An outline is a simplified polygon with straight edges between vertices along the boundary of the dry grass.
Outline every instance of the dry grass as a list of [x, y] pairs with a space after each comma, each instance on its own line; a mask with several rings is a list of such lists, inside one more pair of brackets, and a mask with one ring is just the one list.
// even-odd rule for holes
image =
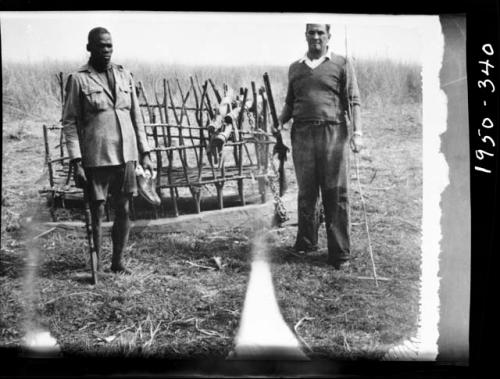
[[[360, 170], [378, 276], [389, 278], [389, 281], [380, 281], [378, 290], [372, 281], [354, 279], [360, 276], [371, 277], [371, 267], [360, 199], [355, 180], [355, 172], [351, 169], [351, 210], [353, 254], [349, 276], [339, 275], [325, 268], [325, 253], [309, 253], [306, 259], [284, 254], [284, 246], [293, 243], [295, 228], [277, 231], [275, 248], [272, 252], [274, 262], [273, 275], [280, 305], [285, 318], [290, 325], [294, 325], [303, 317], [315, 318], [301, 326], [301, 336], [314, 350], [314, 355], [350, 359], [357, 357], [366, 358], [379, 358], [388, 346], [411, 336], [416, 330], [421, 253], [422, 170], [421, 161], [422, 148], [421, 111], [418, 107], [402, 107], [383, 114], [373, 111], [365, 111], [364, 119], [367, 148], [361, 155]], [[320, 246], [326, 246], [326, 234], [323, 227], [320, 231]]]
[[[36, 193], [45, 182], [41, 122], [56, 123], [60, 113], [59, 91], [54, 73], [72, 71], [80, 63], [48, 62], [40, 66], [2, 64], [4, 113], [2, 172], [2, 215], [0, 271], [0, 340], [3, 346], [19, 345], [27, 322], [36, 322], [47, 327], [60, 344], [65, 354], [89, 353], [131, 355], [159, 355], [173, 358], [225, 356], [231, 350], [238, 323], [250, 267], [250, 250], [254, 232], [250, 228], [177, 235], [132, 235], [126, 259], [135, 272], [131, 277], [106, 274], [96, 288], [88, 284], [87, 256], [84, 239], [70, 233], [53, 232], [31, 241], [45, 229], [35, 223], [26, 228], [26, 217], [31, 216], [36, 220], [48, 219], [48, 209]], [[419, 68], [388, 62], [357, 61], [356, 66], [364, 104], [364, 130], [368, 147], [361, 156], [360, 172], [366, 201], [378, 274], [392, 280], [381, 282], [378, 290], [370, 280], [356, 280], [353, 276], [370, 276], [370, 268], [361, 210], [352, 171], [352, 207], [353, 259], [351, 276], [335, 273], [324, 262], [324, 253], [312, 253], [304, 259], [290, 255], [285, 247], [293, 245], [296, 229], [290, 227], [272, 232], [268, 245], [277, 296], [285, 319], [292, 330], [302, 319], [298, 333], [316, 357], [377, 358], [390, 345], [410, 336], [416, 331], [420, 254], [420, 230], [422, 203], [422, 161], [421, 89]], [[284, 100], [287, 67], [262, 67], [228, 68], [145, 65], [134, 62], [124, 62], [146, 85], [151, 86], [158, 77], [177, 78], [186, 86], [189, 75], [213, 79], [217, 84], [225, 82], [234, 88], [249, 86], [251, 80], [259, 81], [264, 71], [269, 72], [278, 105]], [[30, 275], [27, 264], [34, 261], [39, 263], [34, 282], [28, 285], [24, 279]], [[103, 261], [106, 267], [110, 259], [110, 242], [105, 240]], [[292, 163], [288, 160], [290, 191], [295, 187]], [[319, 240], [326, 245], [322, 229]], [[221, 270], [214, 258], [220, 256]]]
[[[0, 269], [0, 336], [3, 346], [19, 345], [26, 321], [33, 320], [47, 327], [67, 355], [85, 353], [158, 356], [180, 358], [225, 357], [231, 349], [242, 307], [250, 265], [251, 243], [254, 231], [247, 228], [185, 234], [132, 236], [125, 261], [135, 270], [133, 276], [105, 275], [95, 288], [88, 284], [87, 256], [84, 239], [70, 233], [54, 232], [28, 242], [43, 230], [38, 226], [31, 230], [23, 227], [23, 216], [36, 214], [41, 219], [46, 209], [36, 196], [37, 185], [32, 185], [43, 170], [41, 135], [35, 124], [26, 123], [23, 138], [4, 139], [2, 202], [2, 249]], [[353, 276], [370, 276], [370, 266], [358, 194], [354, 189], [354, 171], [352, 177], [353, 260], [350, 275], [333, 272], [324, 262], [324, 253], [312, 253], [304, 259], [288, 254], [286, 247], [293, 245], [296, 228], [290, 227], [274, 231], [268, 241], [276, 293], [284, 317], [291, 329], [304, 317], [310, 318], [298, 328], [301, 338], [312, 348], [312, 357], [377, 358], [391, 345], [411, 336], [416, 331], [420, 254], [420, 229], [422, 204], [421, 127], [421, 109], [417, 104], [379, 110], [367, 109], [364, 114], [367, 149], [361, 156], [360, 172], [366, 201], [378, 274], [392, 280], [381, 281], [378, 290], [370, 280], [357, 280]], [[25, 264], [34, 253], [38, 254], [38, 270], [32, 286], [32, 305], [26, 299]], [[105, 240], [103, 262], [108, 267], [110, 259], [110, 241]], [[223, 269], [218, 269], [214, 256], [220, 257]], [[3, 133], [10, 133], [19, 124], [13, 123]], [[324, 230], [320, 233], [321, 243], [325, 245]], [[292, 163], [287, 161], [288, 169], [292, 171]]]
[[[60, 90], [54, 75], [60, 72], [66, 73], [74, 72], [83, 62], [69, 62], [47, 61], [39, 64], [26, 64], [3, 62], [2, 66], [3, 84], [2, 92], [5, 111], [4, 117], [13, 118], [50, 119], [54, 121], [54, 115], [60, 115]], [[178, 91], [174, 79], [179, 80], [183, 88], [189, 86], [189, 76], [197, 77], [201, 80], [212, 79], [219, 87], [224, 83], [237, 90], [241, 87], [249, 87], [252, 80], [259, 86], [263, 85], [261, 76], [268, 71], [272, 82], [273, 92], [279, 109], [286, 95], [287, 77], [287, 66], [238, 66], [232, 67], [169, 65], [163, 64], [145, 64], [137, 61], [121, 62], [133, 72], [137, 81], [142, 81], [149, 90], [149, 99], [154, 100], [153, 89], [156, 83], [158, 90], [162, 84], [158, 81], [164, 78], [171, 80], [174, 94]], [[421, 68], [417, 65], [398, 63], [388, 60], [356, 60], [355, 65], [364, 107], [383, 107], [394, 104], [417, 103], [421, 101]]]

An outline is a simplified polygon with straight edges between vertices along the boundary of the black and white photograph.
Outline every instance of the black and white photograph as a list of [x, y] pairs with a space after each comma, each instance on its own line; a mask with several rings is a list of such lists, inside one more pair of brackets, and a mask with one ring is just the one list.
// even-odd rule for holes
[[[466, 58], [466, 15], [390, 15], [374, 14], [99, 11], [29, 12], [1, 11], [0, 16], [2, 67], [2, 189], [0, 275], [0, 345], [30, 357], [78, 358], [83, 357], [244, 362], [274, 360], [307, 363], [317, 361], [435, 362], [441, 359], [464, 365], [469, 361], [471, 248], [470, 169]], [[484, 147], [474, 170], [485, 174], [491, 148]]]

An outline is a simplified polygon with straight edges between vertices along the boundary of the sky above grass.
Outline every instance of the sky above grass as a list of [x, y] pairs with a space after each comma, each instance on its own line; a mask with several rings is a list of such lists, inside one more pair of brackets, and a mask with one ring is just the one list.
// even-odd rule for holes
[[88, 31], [95, 26], [105, 26], [112, 34], [114, 46], [114, 61], [133, 60], [162, 63], [231, 65], [260, 64], [286, 65], [302, 56], [307, 48], [304, 34], [306, 22], [332, 23], [331, 49], [343, 56], [346, 51], [345, 44], [347, 31], [348, 53], [356, 58], [383, 58], [416, 63], [424, 61], [422, 45], [424, 32], [438, 16], [348, 15], [322, 14], [248, 13], [142, 12], [102, 12], [0, 12], [0, 21], [2, 44], [2, 59], [9, 61], [34, 62], [50, 59], [79, 61], [86, 60], [88, 56], [85, 48]]

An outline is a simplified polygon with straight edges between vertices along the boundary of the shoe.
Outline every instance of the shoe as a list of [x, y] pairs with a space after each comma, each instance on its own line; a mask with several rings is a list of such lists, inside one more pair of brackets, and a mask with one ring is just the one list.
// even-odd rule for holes
[[302, 254], [309, 252], [317, 251], [319, 249], [318, 245], [310, 245], [304, 248], [300, 247], [300, 248], [295, 245], [294, 244], [293, 249], [296, 253], [298, 253], [302, 252]]
[[136, 176], [138, 187], [138, 192], [146, 201], [155, 206], [160, 206], [161, 202], [160, 198], [156, 192], [153, 177], [150, 175], [146, 175], [143, 169], [141, 173], [139, 170]]
[[289, 247], [285, 250], [287, 254], [300, 258], [305, 258], [306, 256], [306, 252], [303, 250], [296, 250], [295, 248]]
[[306, 257], [307, 253], [307, 251], [303, 250], [296, 250], [294, 249], [292, 254], [296, 256], [298, 256], [302, 258]]
[[328, 257], [327, 264], [332, 265], [335, 270], [345, 270], [349, 269], [350, 265], [349, 261], [345, 260], [336, 260], [329, 258]]

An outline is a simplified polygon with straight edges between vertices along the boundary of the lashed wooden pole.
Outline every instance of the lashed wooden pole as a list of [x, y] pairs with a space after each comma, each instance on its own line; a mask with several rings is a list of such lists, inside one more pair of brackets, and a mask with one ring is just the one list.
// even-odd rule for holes
[[164, 146], [167, 146], [167, 140], [165, 130], [165, 126], [164, 124], [168, 122], [167, 119], [168, 115], [163, 114], [166, 110], [164, 106], [165, 98], [165, 96], [163, 99], [163, 104], [162, 102], [160, 102], [157, 91], [156, 82], [155, 83], [155, 97], [160, 119], [161, 124], [162, 136]]
[[[163, 87], [165, 114], [165, 121], [169, 124], [168, 106], [167, 87], [167, 83], [166, 79], [163, 79]], [[167, 174], [169, 184], [172, 184], [172, 172], [173, 156], [173, 152], [167, 150], [167, 157], [168, 161]], [[179, 214], [178, 210], [177, 197], [174, 188], [170, 187], [170, 196], [172, 201], [174, 214], [176, 218]], [[170, 128], [166, 128], [167, 133], [168, 147], [172, 147], [172, 138]], [[160, 173], [157, 174], [160, 175]]]
[[[197, 158], [199, 157], [198, 164], [198, 182], [201, 180], [203, 168], [203, 156], [204, 158], [203, 149], [205, 145], [206, 147], [206, 142], [204, 137], [202, 121], [202, 115], [200, 110], [199, 112], [200, 104], [198, 96], [198, 92], [195, 87], [193, 78], [190, 76], [191, 89], [194, 95], [196, 108], [195, 115], [198, 127], [198, 137], [200, 141], [199, 148], [199, 154]], [[205, 96], [202, 94], [202, 98]]]
[[220, 104], [222, 99], [222, 98], [219, 92], [214, 83], [210, 78], [209, 81], [209, 82], [214, 92], [218, 103]]
[[[268, 104], [264, 88], [260, 92], [262, 99], [262, 113], [263, 115], [262, 130], [267, 133], [268, 129], [268, 119], [267, 115], [268, 109]], [[264, 151], [262, 164], [264, 169], [264, 173], [267, 175], [268, 166], [269, 160], [268, 161], [269, 149], [269, 145], [265, 144], [261, 144], [260, 146]], [[266, 182], [266, 177], [259, 179], [259, 191], [261, 195], [261, 200], [264, 204], [267, 199], [267, 195], [266, 188], [267, 190]], [[269, 136], [262, 135], [261, 137], [267, 141], [270, 140]]]
[[[183, 113], [183, 115], [185, 115], [187, 122], [188, 126], [191, 126], [189, 117], [185, 107], [185, 104], [191, 92], [189, 89], [188, 91], [185, 98], [184, 96], [182, 88], [178, 79], [176, 79], [177, 84], [179, 92], [180, 92], [181, 98], [185, 99], [183, 102], [181, 112], [181, 117]], [[194, 145], [193, 137], [191, 128], [188, 128], [188, 131], [191, 142]], [[195, 155], [195, 157], [198, 167], [200, 163], [198, 155], [196, 148], [194, 151]], [[182, 121], [182, 116], [181, 118], [181, 123]]]
[[[241, 129], [242, 131], [242, 126], [243, 114], [245, 110], [245, 106], [247, 98], [248, 90], [246, 87], [243, 95], [243, 99], [237, 122], [237, 126], [236, 124], [234, 128], [238, 128], [238, 134], [240, 145], [238, 149], [238, 172], [240, 176], [242, 175], [243, 161], [243, 146], [244, 142], [242, 138]], [[244, 184], [243, 179], [238, 179], [237, 184], [238, 182], [238, 190], [240, 197], [243, 207], [246, 203], [244, 193]]]
[[[205, 104], [204, 99], [207, 94], [207, 86], [204, 86], [200, 102], [200, 122], [202, 122], [203, 106], [204, 108]], [[210, 165], [213, 178], [214, 179], [216, 178], [216, 174], [211, 155], [208, 155], [208, 160]], [[205, 142], [205, 150], [209, 142], [207, 142], [209, 138], [207, 135], [207, 139], [205, 139], [203, 129], [200, 129], [200, 133], [203, 135], [203, 139]]]
[[[256, 86], [254, 81], [251, 82], [251, 83], [253, 99], [253, 108], [254, 128], [255, 130], [259, 130], [258, 110], [257, 107], [257, 95]], [[261, 165], [261, 154], [260, 147], [261, 147], [257, 140], [260, 138], [255, 138], [255, 149], [257, 164], [257, 169], [260, 173]]]
[[[189, 178], [188, 169], [188, 165], [186, 157], [186, 149], [178, 149], [180, 157], [185, 178], [195, 202], [196, 213], [200, 213], [200, 189], [193, 186]], [[174, 106], [173, 111], [174, 117], [178, 126], [178, 134], [179, 144], [182, 148], [184, 145], [183, 132], [181, 122], [182, 112], [180, 118], [178, 116]], [[170, 100], [172, 105], [174, 104], [172, 94], [168, 80], [167, 82], [167, 87], [169, 95]], [[184, 106], [186, 101], [189, 94], [187, 94], [185, 99], [180, 98], [183, 102]]]

